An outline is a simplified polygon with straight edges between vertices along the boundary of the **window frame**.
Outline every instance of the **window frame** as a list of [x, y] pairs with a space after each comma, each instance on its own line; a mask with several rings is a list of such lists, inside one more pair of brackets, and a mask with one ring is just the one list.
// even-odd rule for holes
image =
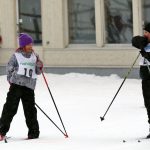
[[[125, 46], [126, 47], [131, 47], [131, 44], [127, 43], [123, 44], [116, 43], [116, 44], [109, 43], [105, 43], [106, 34], [105, 33], [105, 18], [104, 1], [106, 0], [95, 0], [95, 17], [96, 39], [96, 44], [76, 44], [68, 43], [69, 47], [76, 47], [74, 46], [80, 47], [81, 45], [85, 45], [85, 47], [89, 47], [87, 46], [91, 45], [90, 47], [96, 47], [103, 48], [103, 46], [106, 50], [109, 46], [109, 50], [112, 47], [118, 47], [120, 48]], [[142, 35], [143, 33], [142, 24], [143, 26], [142, 13], [142, 0], [132, 0], [132, 8], [133, 26], [133, 36], [138, 35]], [[138, 14], [138, 18], [137, 16]], [[68, 23], [69, 25], [69, 22]]]

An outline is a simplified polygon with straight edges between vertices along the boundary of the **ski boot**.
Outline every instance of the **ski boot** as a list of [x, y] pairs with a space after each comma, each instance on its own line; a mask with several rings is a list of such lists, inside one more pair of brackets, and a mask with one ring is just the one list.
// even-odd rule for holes
[[0, 136], [0, 141], [3, 141], [5, 139], [5, 135], [4, 137], [1, 133]]

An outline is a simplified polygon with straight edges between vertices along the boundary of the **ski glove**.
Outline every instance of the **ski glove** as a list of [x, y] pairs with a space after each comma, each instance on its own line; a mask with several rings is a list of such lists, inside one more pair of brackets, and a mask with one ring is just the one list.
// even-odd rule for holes
[[141, 49], [142, 52], [143, 50], [143, 49], [148, 43], [148, 39], [145, 37], [141, 36], [137, 35], [139, 36], [134, 36], [132, 39], [132, 46], [137, 47], [135, 48]]
[[43, 63], [39, 58], [36, 63], [36, 67], [40, 68], [41, 71], [43, 67]]

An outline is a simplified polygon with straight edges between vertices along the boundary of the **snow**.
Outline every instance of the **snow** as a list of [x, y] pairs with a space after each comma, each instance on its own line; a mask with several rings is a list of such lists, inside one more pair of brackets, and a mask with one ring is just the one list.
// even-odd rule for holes
[[[149, 140], [141, 140], [141, 142], [137, 142], [139, 138], [144, 138], [148, 133], [149, 126], [147, 122], [147, 115], [144, 106], [141, 88], [141, 79], [127, 79], [116, 98], [110, 109], [106, 115], [104, 121], [100, 122], [100, 116], [103, 116], [112, 99], [116, 93], [123, 80], [124, 79], [114, 75], [101, 77], [101, 76], [73, 73], [63, 75], [51, 74], [45, 74], [47, 80], [51, 91], [57, 106], [67, 132], [70, 138], [66, 138], [43, 114], [38, 108], [38, 118], [40, 126], [40, 138], [33, 140], [24, 140], [27, 136], [27, 128], [25, 122], [22, 106], [20, 102], [18, 112], [12, 122], [10, 130], [7, 135], [11, 137], [8, 141], [8, 143], [0, 142], [1, 149], [10, 150], [28, 150], [32, 149], [41, 150], [101, 150], [149, 150], [150, 142]], [[36, 98], [36, 102], [49, 116], [60, 128], [64, 131], [45, 83], [42, 76], [39, 76], [35, 92]], [[1, 112], [5, 101], [9, 85], [6, 80], [6, 75], [0, 77], [0, 93], [1, 95], [0, 110]], [[126, 140], [125, 144], [122, 140]]]

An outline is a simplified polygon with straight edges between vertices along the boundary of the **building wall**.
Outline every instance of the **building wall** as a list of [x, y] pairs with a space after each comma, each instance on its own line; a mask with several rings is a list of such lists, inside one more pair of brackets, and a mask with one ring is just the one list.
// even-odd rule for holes
[[[50, 67], [85, 67], [120, 68], [126, 68], [130, 67], [133, 62], [138, 54], [138, 50], [132, 47], [131, 44], [119, 44], [105, 45], [103, 36], [104, 32], [104, 15], [103, 11], [104, 7], [103, 6], [104, 0], [95, 0], [95, 6], [96, 28], [96, 44], [69, 44], [68, 29], [68, 13], [67, 0], [41, 0], [42, 30], [42, 38], [43, 42], [42, 46], [34, 46], [35, 51], [39, 54], [44, 62], [45, 66]], [[18, 25], [17, 18], [17, 0], [0, 0], [0, 33], [2, 37], [3, 41], [1, 45], [0, 52], [0, 66], [5, 66], [10, 56], [14, 51], [17, 47], [17, 23]], [[133, 14], [134, 16], [133, 21], [134, 35], [141, 34], [142, 31], [141, 26], [141, 21], [139, 12], [141, 0], [133, 0]], [[138, 60], [135, 66], [138, 67]]]

